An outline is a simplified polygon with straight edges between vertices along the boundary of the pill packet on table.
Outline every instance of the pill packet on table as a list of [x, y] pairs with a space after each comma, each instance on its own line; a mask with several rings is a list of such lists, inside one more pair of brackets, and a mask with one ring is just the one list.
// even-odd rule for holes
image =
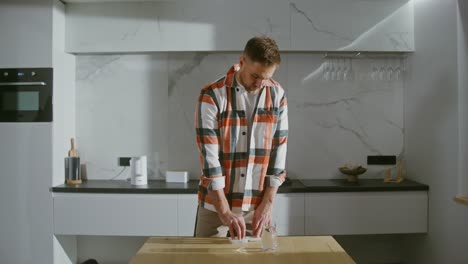
[[230, 242], [233, 243], [245, 243], [249, 242], [260, 241], [261, 239], [260, 237], [246, 236], [243, 240], [235, 239], [233, 239], [229, 238]]

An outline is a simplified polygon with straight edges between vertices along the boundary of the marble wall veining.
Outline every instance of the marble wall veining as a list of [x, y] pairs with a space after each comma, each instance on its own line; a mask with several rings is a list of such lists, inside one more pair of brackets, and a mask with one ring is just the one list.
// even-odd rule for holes
[[310, 46], [322, 47], [326, 50], [360, 50], [373, 51], [380, 50], [397, 51], [414, 50], [413, 31], [413, 2], [406, 0], [387, 1], [363, 0], [289, 0], [291, 46], [291, 50], [309, 50]]
[[[193, 179], [200, 177], [200, 168], [194, 130], [194, 112], [197, 96], [203, 86], [223, 75], [240, 58], [238, 53], [185, 52], [160, 54], [95, 55], [77, 56], [76, 96], [77, 100], [77, 142], [83, 161], [87, 163], [89, 179], [109, 179], [114, 177], [122, 170], [117, 165], [117, 156], [149, 155], [149, 176], [156, 178], [163, 177], [165, 170], [188, 170]], [[369, 75], [373, 65], [385, 65], [385, 59], [352, 59], [352, 70], [356, 78], [345, 81], [326, 81], [323, 77], [324, 58], [322, 54], [300, 53], [283, 53], [281, 65], [273, 77], [286, 89], [289, 103], [290, 132], [287, 163], [288, 175], [294, 178], [321, 179], [341, 177], [337, 168], [347, 162], [366, 164], [366, 155], [404, 155], [403, 91], [404, 87], [403, 77], [396, 80], [372, 80]], [[370, 170], [366, 177], [379, 177], [376, 170]], [[125, 178], [127, 171], [116, 178]]]
[[[115, 177], [121, 170], [117, 162], [117, 157], [148, 155], [148, 161], [149, 177], [158, 177], [157, 167], [163, 169], [167, 168], [168, 152], [168, 113], [168, 78], [167, 57], [166, 53], [156, 55], [120, 55], [98, 56], [77, 56], [76, 93], [76, 129], [77, 145], [82, 161], [87, 164], [89, 179], [109, 179]], [[116, 178], [125, 178], [128, 174], [128, 169]]]
[[178, 0], [176, 1], [153, 1], [128, 3], [71, 3], [67, 4], [66, 43], [67, 52], [78, 53], [88, 53], [111, 52], [115, 53], [165, 51], [239, 51], [244, 45], [244, 41], [254, 35], [264, 34], [275, 38], [283, 51], [318, 51], [329, 50], [366, 51], [414, 51], [414, 0], [287, 0], [242, 0], [230, 1], [208, 0]]

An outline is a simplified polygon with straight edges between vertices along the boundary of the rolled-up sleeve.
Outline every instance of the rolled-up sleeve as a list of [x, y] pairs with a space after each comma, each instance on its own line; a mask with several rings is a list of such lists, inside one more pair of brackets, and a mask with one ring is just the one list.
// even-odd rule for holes
[[278, 121], [273, 139], [272, 146], [266, 178], [266, 186], [275, 187], [279, 187], [284, 181], [286, 177], [286, 173], [285, 169], [287, 149], [288, 131], [288, 111], [286, 95], [283, 95], [280, 103], [279, 116]]
[[220, 142], [220, 134], [218, 124], [218, 106], [212, 90], [208, 89], [203, 89], [198, 99], [198, 100], [195, 112], [195, 121], [196, 137], [200, 158], [202, 174], [200, 184], [201, 185], [209, 190], [217, 190], [225, 188], [225, 178], [222, 172], [223, 171], [219, 160]]

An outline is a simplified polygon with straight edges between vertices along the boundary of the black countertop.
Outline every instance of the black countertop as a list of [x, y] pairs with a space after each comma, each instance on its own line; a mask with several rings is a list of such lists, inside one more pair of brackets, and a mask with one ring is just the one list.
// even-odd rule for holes
[[[360, 179], [358, 183], [350, 183], [343, 179], [332, 179], [328, 180], [291, 180], [286, 182], [279, 188], [278, 193], [296, 193], [319, 192], [360, 192], [383, 191], [422, 191], [430, 189], [427, 185], [418, 183], [410, 180], [406, 180], [401, 183], [384, 183], [382, 179]], [[198, 180], [191, 180], [187, 183], [167, 183], [161, 180], [149, 181], [147, 186], [132, 186], [129, 181], [121, 180], [88, 180], [79, 185], [67, 185], [65, 184], [57, 186], [51, 188], [51, 192], [62, 193], [114, 193], [131, 194], [129, 193], [140, 194], [196, 194], [198, 189]]]
[[406, 179], [400, 183], [386, 183], [381, 179], [360, 179], [359, 182], [355, 183], [340, 179], [331, 179], [329, 180], [301, 180], [308, 192], [358, 192], [381, 191], [418, 191], [429, 190], [429, 186], [427, 185]]
[[162, 180], [149, 180], [147, 186], [133, 186], [129, 181], [123, 180], [86, 180], [82, 184], [74, 185], [64, 184], [50, 188], [52, 192], [82, 193], [131, 193], [154, 194], [192, 194], [197, 193], [199, 180], [191, 180], [187, 183], [168, 183]]

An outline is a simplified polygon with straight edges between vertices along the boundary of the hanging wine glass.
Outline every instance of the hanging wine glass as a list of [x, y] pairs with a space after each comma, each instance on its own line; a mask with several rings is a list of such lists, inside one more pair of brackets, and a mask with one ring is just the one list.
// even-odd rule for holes
[[343, 80], [346, 81], [349, 79], [349, 74], [350, 68], [349, 70], [348, 64], [347, 62], [351, 60], [349, 59], [343, 59]]
[[[343, 67], [344, 63], [342, 65], [341, 60], [337, 59], [337, 68], [336, 79], [339, 81], [343, 80], [343, 69], [344, 71]], [[343, 60], [344, 62], [344, 59]]]
[[394, 68], [393, 70], [392, 60], [390, 59], [388, 59], [386, 64], [387, 64], [386, 70], [387, 80], [389, 81], [393, 81], [394, 79]]
[[326, 59], [323, 65], [323, 80], [328, 81], [330, 80], [330, 63], [328, 59]]
[[386, 80], [385, 79], [386, 76], [385, 71], [386, 71], [384, 63], [381, 62], [378, 72], [378, 77], [380, 81]]
[[373, 61], [371, 65], [371, 80], [376, 81], [378, 80], [379, 70], [377, 65], [375, 61]]
[[334, 62], [333, 63], [333, 59], [331, 59], [331, 67], [330, 72], [331, 72], [330, 76], [330, 80], [334, 81], [335, 79], [336, 81], [336, 70], [335, 66], [336, 66]]

